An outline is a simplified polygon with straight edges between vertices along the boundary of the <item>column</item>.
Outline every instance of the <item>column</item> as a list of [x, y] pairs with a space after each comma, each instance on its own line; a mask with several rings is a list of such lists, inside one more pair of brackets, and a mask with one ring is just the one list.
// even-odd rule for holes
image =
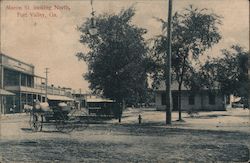
[[19, 111], [21, 111], [22, 105], [22, 97], [21, 99], [22, 94], [23, 93], [19, 92]]
[[21, 94], [22, 96], [21, 89], [21, 78], [22, 76], [20, 72], [19, 74], [19, 105], [20, 103], [19, 107], [19, 111], [21, 111], [22, 105], [22, 101]]
[[[0, 66], [0, 70], [1, 74], [0, 76], [1, 78], [0, 83], [1, 81], [0, 85], [0, 88], [3, 89], [4, 85], [4, 70], [3, 66]], [[1, 99], [0, 104], [0, 113], [4, 113], [3, 102], [3, 96], [0, 95], [0, 101]]]
[[25, 102], [25, 104], [28, 104], [28, 95], [29, 94], [25, 93], [25, 99], [26, 97]]
[[28, 78], [26, 74], [25, 77], [25, 84], [26, 88], [28, 84], [26, 83], [28, 83], [27, 79], [28, 81], [27, 77]]

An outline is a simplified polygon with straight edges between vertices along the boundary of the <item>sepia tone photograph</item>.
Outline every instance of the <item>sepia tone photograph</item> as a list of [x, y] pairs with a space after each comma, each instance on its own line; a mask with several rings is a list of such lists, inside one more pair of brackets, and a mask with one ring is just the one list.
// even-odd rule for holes
[[250, 124], [249, 39], [250, 35], [249, 26], [249, 0], [0, 0], [0, 163], [66, 162], [107, 163], [154, 163], [239, 162], [248, 163], [250, 159]]

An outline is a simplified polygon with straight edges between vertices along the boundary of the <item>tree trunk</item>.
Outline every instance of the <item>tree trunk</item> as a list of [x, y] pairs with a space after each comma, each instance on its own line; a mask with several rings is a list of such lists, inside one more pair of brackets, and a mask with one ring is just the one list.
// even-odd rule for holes
[[123, 98], [122, 102], [122, 106], [119, 114], [119, 120], [118, 118], [119, 123], [121, 123], [121, 119], [123, 110], [125, 110], [126, 106], [125, 100]]
[[227, 110], [226, 109], [227, 107], [227, 101], [228, 95], [222, 95], [223, 101], [223, 109]]
[[178, 105], [179, 117], [179, 121], [182, 121], [181, 111], [182, 113], [181, 104], [181, 100], [182, 92], [181, 94], [182, 88], [181, 90], [182, 85], [185, 72], [186, 68], [185, 70], [186, 67], [185, 66], [187, 56], [185, 56], [183, 60], [182, 66], [182, 70], [180, 76], [180, 80], [178, 82]]
[[181, 87], [182, 83], [179, 83], [178, 90], [178, 105], [179, 119], [177, 120], [181, 121], [182, 119], [182, 118], [181, 111], [182, 113], [181, 104], [181, 96], [182, 98]]
[[201, 103], [201, 108], [200, 109], [201, 111], [205, 109], [203, 109], [204, 105], [204, 101], [203, 96], [203, 91], [201, 89], [200, 93]]

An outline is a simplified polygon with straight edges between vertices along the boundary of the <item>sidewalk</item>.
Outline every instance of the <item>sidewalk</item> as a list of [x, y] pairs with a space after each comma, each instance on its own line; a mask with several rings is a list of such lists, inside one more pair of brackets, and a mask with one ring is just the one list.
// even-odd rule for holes
[[142, 109], [133, 109], [135, 110], [129, 109], [123, 113], [122, 124], [138, 124], [138, 115], [141, 114], [142, 118], [142, 125], [147, 124], [158, 125], [169, 128], [169, 127], [176, 128], [191, 129], [212, 130], [235, 131], [245, 132], [250, 133], [250, 111], [247, 109], [238, 108], [240, 109], [229, 109], [226, 111], [220, 111], [202, 112], [198, 112], [198, 114], [192, 117], [185, 112], [182, 113], [182, 118], [185, 122], [178, 122], [178, 112], [172, 112], [172, 125], [165, 125], [165, 121], [166, 115], [164, 111], [145, 111]]
[[22, 116], [26, 116], [30, 114], [26, 113], [13, 113], [11, 114], [0, 114], [0, 120], [4, 120], [11, 119]]

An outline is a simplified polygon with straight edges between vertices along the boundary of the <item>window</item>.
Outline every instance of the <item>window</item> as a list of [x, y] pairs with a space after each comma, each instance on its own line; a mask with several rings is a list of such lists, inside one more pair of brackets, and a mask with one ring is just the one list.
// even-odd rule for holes
[[28, 75], [27, 76], [27, 86], [30, 87], [34, 87], [34, 78], [32, 76]]
[[42, 102], [45, 102], [46, 100], [44, 96], [42, 96]]
[[189, 100], [189, 105], [194, 105], [195, 103], [195, 96], [196, 95], [192, 94], [190, 96], [189, 94], [188, 102]]
[[26, 84], [26, 75], [22, 74], [21, 75], [21, 86], [26, 86], [27, 82]]
[[19, 84], [19, 73], [15, 71], [14, 71], [4, 68], [4, 86], [18, 86]]
[[209, 95], [209, 104], [211, 105], [215, 105], [215, 95], [211, 93]]
[[166, 105], [166, 93], [162, 93], [161, 96], [161, 103], [162, 105]]

